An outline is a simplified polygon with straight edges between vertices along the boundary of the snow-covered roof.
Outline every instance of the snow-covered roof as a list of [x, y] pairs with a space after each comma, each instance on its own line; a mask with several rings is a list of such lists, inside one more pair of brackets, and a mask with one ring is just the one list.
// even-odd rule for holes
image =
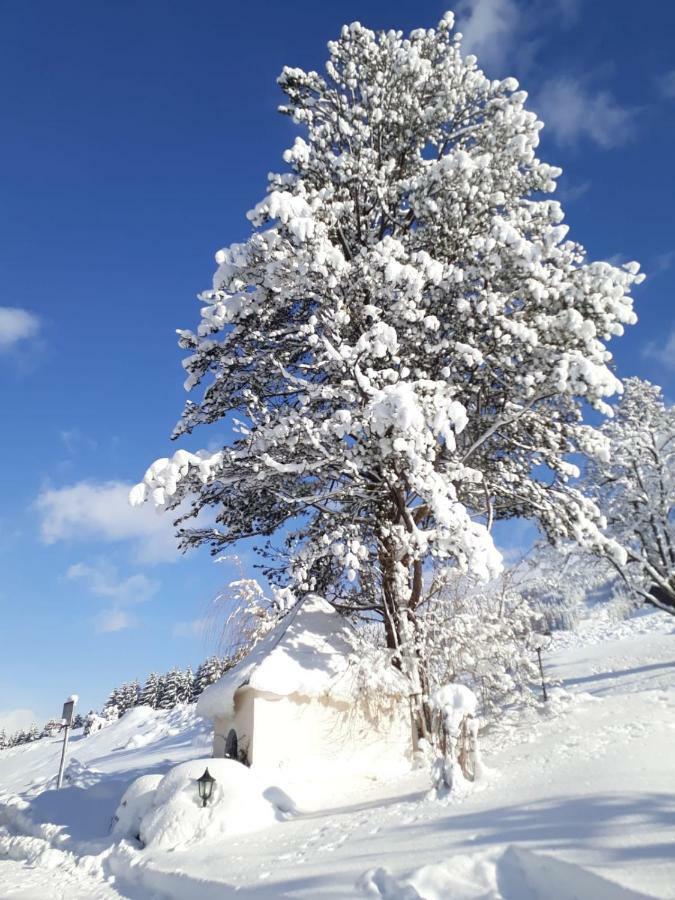
[[388, 695], [407, 695], [409, 691], [407, 680], [392, 666], [388, 651], [369, 650], [365, 661], [363, 647], [355, 631], [326, 600], [316, 595], [308, 595], [294, 607], [263, 640], [256, 644], [246, 657], [200, 695], [197, 708], [198, 715], [209, 717], [234, 715], [234, 693], [245, 684], [256, 690], [283, 696], [298, 694], [308, 697], [328, 696], [352, 699], [365, 685]]

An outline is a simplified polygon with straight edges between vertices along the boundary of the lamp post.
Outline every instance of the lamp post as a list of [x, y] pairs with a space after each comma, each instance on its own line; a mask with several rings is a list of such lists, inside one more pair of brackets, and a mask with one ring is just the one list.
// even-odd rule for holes
[[78, 695], [72, 694], [63, 705], [61, 726], [64, 731], [64, 736], [57, 782], [57, 789], [61, 789], [63, 778], [65, 761], [69, 732], [73, 722], [73, 714], [75, 705], [78, 699]]
[[206, 807], [207, 803], [211, 797], [214, 783], [216, 779], [212, 776], [211, 776], [207, 767], [201, 777], [197, 779], [198, 790], [199, 796], [202, 801], [202, 806]]

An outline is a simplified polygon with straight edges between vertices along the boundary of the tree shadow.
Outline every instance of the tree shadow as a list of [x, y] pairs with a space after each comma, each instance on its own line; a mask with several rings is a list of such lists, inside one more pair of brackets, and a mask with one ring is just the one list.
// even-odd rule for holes
[[656, 673], [660, 670], [667, 670], [675, 668], [675, 662], [661, 662], [627, 669], [610, 671], [583, 676], [563, 679], [565, 686], [591, 684], [595, 682], [610, 681], [614, 681], [619, 678], [641, 675], [650, 672]]
[[[626, 835], [625, 843], [630, 843], [630, 837], [636, 833], [636, 823], [640, 824], [640, 831], [651, 834], [655, 831], [675, 831], [675, 795], [655, 792], [645, 793], [632, 792], [578, 797], [560, 797], [528, 804], [524, 806], [512, 805], [468, 813], [456, 813], [435, 822], [416, 826], [420, 829], [475, 833], [470, 845], [476, 846], [508, 843], [542, 845], [558, 848], [588, 848], [596, 838]], [[654, 842], [638, 846], [603, 849], [603, 853], [618, 861], [664, 858], [672, 860], [674, 853], [673, 844]]]

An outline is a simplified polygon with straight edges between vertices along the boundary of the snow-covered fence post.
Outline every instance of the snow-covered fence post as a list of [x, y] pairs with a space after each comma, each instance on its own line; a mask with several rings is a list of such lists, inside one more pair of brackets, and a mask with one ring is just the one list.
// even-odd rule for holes
[[550, 646], [550, 635], [543, 635], [535, 635], [534, 649], [537, 656], [542, 689], [542, 693], [544, 702], [548, 702], [548, 695], [546, 686], [546, 682], [542, 659], [542, 650], [545, 649], [544, 644], [545, 639], [549, 637], [549, 641], [546, 647]]
[[473, 781], [478, 774], [480, 766], [477, 745], [478, 720], [476, 716], [478, 701], [476, 695], [464, 685], [451, 683], [437, 690], [432, 699], [432, 707], [440, 713], [439, 757], [435, 760], [432, 770], [432, 779], [438, 796], [445, 796], [452, 790], [457, 766], [466, 780]]
[[542, 690], [544, 702], [548, 701], [545, 678], [541, 654], [542, 650], [541, 646], [537, 646], [536, 649], [541, 680]]
[[62, 726], [64, 730], [64, 735], [57, 782], [57, 789], [61, 789], [62, 785], [65, 761], [69, 732], [72, 725], [74, 708], [78, 698], [77, 695], [71, 695], [64, 704], [62, 714]]

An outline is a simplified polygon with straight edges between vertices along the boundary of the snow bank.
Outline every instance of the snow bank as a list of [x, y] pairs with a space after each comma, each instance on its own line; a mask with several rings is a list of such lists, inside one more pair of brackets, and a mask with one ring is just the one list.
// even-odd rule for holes
[[[361, 687], [360, 677], [363, 673], [360, 663], [363, 653], [355, 632], [327, 601], [317, 595], [309, 595], [297, 604], [265, 638], [256, 645], [244, 660], [224, 674], [219, 681], [205, 689], [198, 699], [197, 714], [204, 717], [234, 716], [233, 698], [238, 688], [246, 684], [258, 690], [284, 696], [296, 693], [306, 697], [328, 695], [351, 700]], [[407, 682], [393, 667], [386, 651], [369, 660], [370, 678], [377, 681], [377, 689], [384, 693], [397, 695], [410, 693]]]
[[[191, 761], [175, 767], [158, 782], [149, 810], [142, 814], [140, 821], [140, 840], [148, 847], [170, 849], [197, 842], [221, 840], [224, 835], [248, 833], [266, 828], [286, 818], [293, 807], [292, 801], [278, 789], [270, 787], [245, 766], [233, 760], [206, 758]], [[207, 767], [215, 780], [212, 796], [207, 806], [203, 807], [198, 795], [197, 780]], [[130, 804], [129, 817], [147, 801], [143, 797], [145, 786], [135, 782], [130, 788], [132, 800]]]
[[583, 897], [598, 900], [647, 900], [648, 895], [626, 889], [579, 866], [509, 845], [505, 850], [455, 856], [445, 863], [425, 866], [415, 870], [408, 877], [397, 878], [384, 868], [373, 869], [365, 873], [358, 884], [365, 895], [393, 900], [578, 900]]

